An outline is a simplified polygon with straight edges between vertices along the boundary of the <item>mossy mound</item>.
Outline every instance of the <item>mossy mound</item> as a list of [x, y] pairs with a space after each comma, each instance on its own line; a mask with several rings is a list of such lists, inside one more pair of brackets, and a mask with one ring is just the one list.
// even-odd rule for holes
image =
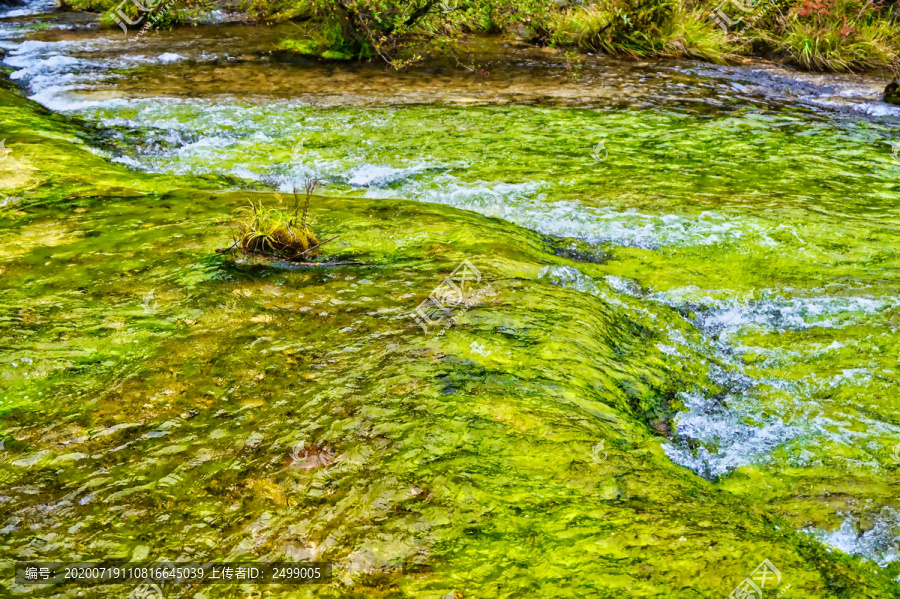
[[248, 207], [244, 207], [236, 211], [233, 223], [235, 231], [233, 246], [247, 253], [263, 254], [290, 260], [294, 260], [302, 257], [311, 258], [317, 254], [320, 240], [309, 227], [306, 221], [309, 207], [310, 196], [307, 196], [302, 218], [299, 218], [299, 198], [293, 213], [277, 208], [267, 207], [261, 202], [251, 200]]
[[343, 52], [325, 47], [319, 42], [311, 40], [306, 40], [284, 39], [278, 45], [277, 50], [283, 53], [317, 57], [329, 60], [337, 60], [344, 61], [354, 59], [353, 55]]

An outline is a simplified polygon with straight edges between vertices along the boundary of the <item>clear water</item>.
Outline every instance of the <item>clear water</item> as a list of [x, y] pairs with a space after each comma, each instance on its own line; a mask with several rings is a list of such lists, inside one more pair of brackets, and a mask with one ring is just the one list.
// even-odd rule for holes
[[[139, 38], [95, 30], [68, 17], [45, 31], [6, 28], [4, 64], [32, 98], [91, 127], [92, 160], [109, 157], [120, 170], [99, 175], [101, 188], [120, 190], [74, 214], [64, 202], [8, 216], [3, 238], [2, 425], [14, 442], [4, 487], [5, 553], [17, 556], [102, 555], [329, 557], [342, 572], [334, 596], [442, 596], [455, 588], [469, 596], [675, 596], [724, 596], [766, 556], [791, 577], [794, 596], [840, 596], [848, 580], [873, 597], [895, 592], [900, 566], [898, 486], [900, 311], [900, 109], [879, 103], [882, 77], [805, 75], [762, 63], [734, 68], [668, 61], [623, 62], [589, 57], [575, 78], [559, 56], [496, 40], [474, 40], [468, 50], [491, 74], [479, 77], [440, 61], [397, 74], [372, 66], [288, 61], [269, 51], [292, 27], [193, 27]], [[342, 232], [335, 256], [362, 257], [374, 270], [297, 272], [223, 262], [210, 251], [226, 244], [220, 221], [249, 195], [289, 191], [311, 175], [323, 182], [316, 226]], [[422, 337], [406, 316], [464, 257], [479, 265], [500, 290], [442, 336]], [[299, 473], [284, 461], [295, 443], [328, 447], [338, 455], [334, 466]], [[592, 465], [591, 450], [602, 439], [609, 460]], [[10, 206], [28, 206], [28, 192], [7, 193]], [[158, 191], [167, 186], [244, 191]]]

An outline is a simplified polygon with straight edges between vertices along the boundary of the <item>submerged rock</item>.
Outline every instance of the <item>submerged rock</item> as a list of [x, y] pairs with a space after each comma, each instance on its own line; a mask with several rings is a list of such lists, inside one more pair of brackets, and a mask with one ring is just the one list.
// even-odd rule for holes
[[900, 86], [896, 78], [895, 80], [888, 84], [885, 89], [883, 97], [884, 101], [891, 104], [900, 105]]

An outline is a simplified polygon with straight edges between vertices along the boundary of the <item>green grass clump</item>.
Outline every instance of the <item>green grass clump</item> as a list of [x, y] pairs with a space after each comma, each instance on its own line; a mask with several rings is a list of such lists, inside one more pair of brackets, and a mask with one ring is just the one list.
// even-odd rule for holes
[[232, 248], [250, 254], [262, 254], [291, 260], [315, 257], [321, 243], [308, 224], [308, 212], [312, 193], [316, 185], [316, 179], [307, 182], [305, 203], [301, 206], [299, 195], [294, 191], [295, 204], [290, 212], [277, 207], [267, 207], [261, 202], [250, 201], [248, 207], [241, 208], [236, 211], [233, 223], [234, 231], [234, 241]]
[[672, 5], [660, 5], [651, 11], [648, 2], [624, 2], [619, 4], [611, 3], [604, 10], [595, 6], [577, 7], [558, 14], [552, 22], [555, 41], [564, 46], [573, 46], [580, 49], [616, 55], [692, 57], [717, 62], [724, 62], [735, 48], [725, 33], [711, 23], [703, 12]]
[[244, 0], [240, 5], [251, 19], [272, 22], [299, 19], [297, 20], [310, 19], [315, 15], [316, 7], [308, 0]]
[[749, 54], [762, 54], [809, 70], [841, 72], [864, 71], [895, 66], [900, 56], [900, 35], [897, 24], [898, 16], [895, 6], [856, 0], [804, 0], [790, 8], [776, 10], [765, 18], [759, 27], [742, 32], [741, 37]]
[[120, 3], [114, 0], [65, 0], [62, 6], [76, 11], [97, 12], [103, 12], [116, 7]]

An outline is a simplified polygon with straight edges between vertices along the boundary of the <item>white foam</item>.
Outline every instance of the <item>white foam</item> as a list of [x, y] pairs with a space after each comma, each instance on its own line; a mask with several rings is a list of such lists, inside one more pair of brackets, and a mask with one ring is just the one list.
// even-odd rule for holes
[[838, 100], [827, 97], [807, 97], [803, 99], [812, 104], [825, 108], [850, 110], [870, 116], [877, 117], [889, 117], [900, 116], [900, 106], [896, 106], [885, 102], [854, 102], [846, 100]]
[[40, 91], [28, 97], [53, 111], [62, 112], [84, 110], [101, 106], [126, 105], [127, 101], [119, 99], [114, 99], [101, 101], [81, 100], [65, 95], [77, 88], [77, 86], [67, 85], [52, 85], [44, 88]]
[[870, 530], [859, 532], [859, 519], [848, 515], [838, 529], [830, 531], [820, 529], [808, 528], [801, 531], [812, 536], [824, 544], [846, 554], [858, 556], [871, 561], [883, 568], [900, 559], [900, 512], [890, 507], [884, 507]]
[[509, 221], [526, 228], [558, 237], [573, 237], [595, 244], [611, 243], [617, 245], [650, 248], [670, 246], [712, 245], [733, 242], [752, 236], [761, 245], [775, 244], [765, 234], [765, 229], [744, 218], [740, 220], [709, 212], [693, 216], [674, 214], [645, 214], [634, 211], [620, 211], [610, 208], [589, 206], [577, 201], [548, 202], [539, 192], [548, 185], [541, 181], [517, 184], [499, 183], [466, 185], [451, 175], [444, 174], [425, 185], [411, 185], [400, 189], [400, 196], [416, 200], [449, 205]]
[[762, 463], [768, 460], [768, 454], [776, 447], [800, 435], [802, 430], [777, 417], [761, 418], [751, 392], [754, 383], [745, 376], [739, 386], [730, 381], [731, 391], [724, 397], [707, 397], [697, 391], [679, 394], [687, 409], [676, 416], [675, 423], [678, 437], [692, 441], [689, 445], [670, 443], [664, 444], [664, 450], [673, 462], [688, 468], [700, 475], [711, 479], [721, 476], [734, 469], [753, 463]]
[[0, 19], [3, 19], [49, 13], [56, 9], [58, 6], [57, 2], [53, 0], [31, 0], [22, 7], [18, 7], [6, 11], [0, 12]]
[[636, 297], [641, 295], [640, 285], [634, 280], [612, 275], [609, 275], [605, 277], [606, 282], [618, 292]]
[[595, 281], [575, 267], [569, 266], [544, 266], [538, 274], [538, 280], [545, 280], [554, 285], [577, 290], [581, 292], [596, 296], [600, 296], [601, 292]]
[[750, 326], [768, 330], [805, 330], [815, 327], [836, 328], [859, 323], [869, 316], [900, 305], [900, 297], [873, 298], [861, 296], [837, 297], [818, 296], [812, 297], [784, 297], [774, 290], [764, 290], [722, 299], [722, 295], [730, 292], [702, 290], [694, 285], [649, 295], [652, 299], [677, 308], [696, 306], [702, 311], [695, 320], [696, 326], [710, 334], [731, 334]]
[[185, 60], [185, 57], [179, 54], [167, 52], [162, 54], [157, 57], [159, 61], [167, 64]]
[[401, 181], [407, 180], [429, 169], [428, 165], [420, 165], [404, 168], [396, 168], [388, 166], [374, 165], [364, 164], [353, 169], [348, 178], [347, 183], [353, 187], [363, 187], [368, 188], [372, 187], [383, 188]]
[[635, 318], [645, 317], [654, 322], [658, 316], [635, 302], [628, 303], [603, 289], [596, 281], [573, 266], [545, 266], [538, 273], [538, 280], [547, 282], [553, 285], [576, 290], [599, 298], [607, 303], [618, 307], [628, 312]]

